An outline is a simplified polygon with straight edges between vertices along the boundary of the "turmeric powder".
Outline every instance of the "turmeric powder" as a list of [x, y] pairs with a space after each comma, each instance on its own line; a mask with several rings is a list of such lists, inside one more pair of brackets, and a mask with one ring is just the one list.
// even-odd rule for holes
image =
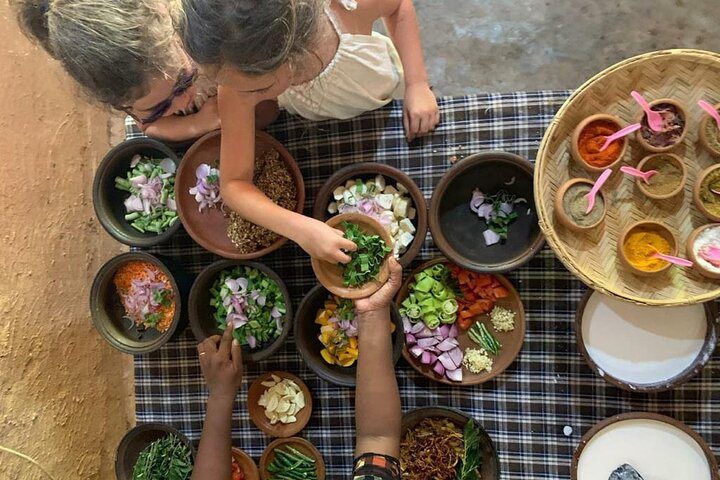
[[633, 266], [641, 270], [649, 272], [660, 270], [667, 265], [666, 261], [652, 256], [657, 252], [668, 255], [671, 255], [671, 245], [666, 239], [657, 233], [645, 230], [637, 230], [629, 234], [624, 243], [623, 250], [626, 258]]

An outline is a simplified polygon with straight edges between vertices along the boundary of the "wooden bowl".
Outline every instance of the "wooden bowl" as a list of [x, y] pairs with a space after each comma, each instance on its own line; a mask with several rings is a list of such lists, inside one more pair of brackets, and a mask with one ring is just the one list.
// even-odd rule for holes
[[[708, 138], [707, 131], [706, 132], [708, 122], [716, 122], [709, 114], [705, 114], [702, 119], [700, 124], [699, 131], [699, 138], [701, 143], [706, 150], [712, 155], [716, 157], [720, 157], [720, 149], [713, 147]], [[720, 111], [720, 103], [715, 105], [715, 109]]]
[[133, 480], [133, 469], [143, 449], [153, 442], [170, 434], [177, 436], [181, 441], [185, 445], [189, 448], [193, 462], [194, 463], [197, 452], [188, 438], [179, 431], [171, 426], [157, 423], [149, 423], [138, 425], [127, 432], [122, 439], [116, 450], [115, 468], [115, 472], [117, 480]]
[[[288, 239], [282, 236], [267, 247], [251, 253], [243, 254], [239, 252], [227, 235], [229, 217], [219, 208], [206, 209], [200, 213], [198, 209], [198, 205], [193, 195], [189, 194], [189, 189], [196, 185], [196, 170], [199, 165], [204, 163], [217, 167], [220, 157], [221, 133], [219, 130], [204, 135], [187, 151], [177, 172], [175, 188], [178, 213], [185, 228], [194, 241], [207, 250], [226, 258], [241, 260], [257, 259], [279, 249]], [[256, 157], [270, 150], [276, 150], [286, 165], [294, 180], [297, 194], [296, 212], [302, 214], [304, 208], [305, 198], [304, 180], [297, 164], [285, 147], [267, 133], [257, 130], [255, 136]]]
[[232, 457], [238, 464], [243, 472], [245, 476], [245, 480], [259, 480], [260, 476], [258, 468], [253, 459], [246, 453], [239, 448], [233, 447], [231, 451]]
[[[272, 437], [277, 437], [284, 438], [291, 437], [299, 432], [307, 425], [312, 413], [312, 396], [306, 384], [298, 377], [290, 373], [277, 371], [271, 371], [260, 376], [254, 380], [248, 391], [248, 395], [247, 406], [250, 418], [257, 428]], [[272, 379], [272, 375], [285, 379], [294, 381], [300, 388], [305, 398], [306, 405], [296, 415], [297, 421], [289, 424], [283, 424], [279, 422], [274, 425], [271, 424], [269, 419], [266, 417], [264, 407], [258, 405], [258, 401], [267, 389], [262, 383]]]
[[398, 169], [381, 163], [368, 162], [349, 165], [335, 172], [323, 185], [318, 192], [313, 208], [313, 217], [322, 221], [326, 221], [333, 216], [327, 212], [327, 208], [330, 202], [334, 201], [333, 192], [337, 187], [344, 186], [347, 181], [359, 178], [365, 180], [374, 179], [377, 174], [382, 175], [389, 183], [400, 184], [406, 187], [409, 196], [417, 213], [415, 218], [412, 222], [416, 229], [415, 236], [412, 242], [398, 260], [401, 265], [406, 266], [416, 257], [425, 241], [428, 227], [428, 217], [427, 204], [422, 192], [414, 181], [406, 174]]
[[693, 190], [693, 200], [695, 205], [702, 214], [713, 222], [720, 222], [720, 215], [714, 215], [707, 209], [701, 199], [701, 186], [707, 176], [716, 170], [720, 169], [720, 164], [709, 167], [702, 171], [697, 177]]
[[[643, 171], [654, 169], [653, 165], [663, 160], [668, 161], [678, 166], [682, 174], [681, 180], [675, 188], [667, 193], [661, 194], [651, 192], [648, 187], [642, 179], [636, 177], [636, 183], [639, 189], [648, 197], [657, 200], [661, 200], [671, 198], [676, 196], [684, 191], [687, 178], [687, 168], [681, 157], [671, 153], [650, 154], [639, 162], [637, 169]], [[652, 184], [652, 177], [650, 181]]]
[[607, 203], [602, 190], [598, 191], [599, 196], [603, 202], [603, 213], [600, 219], [593, 224], [585, 226], [575, 223], [565, 209], [563, 205], [564, 197], [568, 190], [573, 186], [579, 184], [585, 184], [592, 188], [595, 182], [586, 179], [576, 178], [568, 181], [561, 186], [558, 190], [555, 201], [555, 211], [557, 219], [562, 225], [571, 230], [578, 232], [583, 232], [591, 230], [601, 225], [604, 221], [607, 210]]
[[647, 120], [644, 111], [638, 118], [638, 123], [644, 124], [642, 128], [636, 132], [636, 139], [645, 150], [656, 153], [661, 153], [669, 151], [681, 145], [686, 138], [689, 128], [688, 124], [690, 119], [687, 109], [682, 102], [669, 98], [662, 98], [648, 103], [652, 107], [662, 104], [669, 104], [675, 106], [678, 112], [683, 117], [685, 124], [682, 134], [676, 143], [665, 147], [659, 147], [651, 145], [650, 143], [643, 138], [642, 133], [647, 125]]
[[262, 480], [269, 480], [273, 477], [267, 468], [275, 459], [274, 449], [289, 446], [294, 448], [309, 457], [314, 459], [316, 463], [317, 477], [318, 480], [325, 480], [326, 476], [325, 471], [325, 464], [322, 455], [314, 445], [305, 439], [298, 437], [293, 437], [289, 438], [280, 438], [275, 440], [268, 445], [262, 455], [260, 462], [260, 475]]
[[571, 144], [571, 154], [574, 160], [582, 167], [588, 171], [597, 174], [601, 173], [608, 168], [612, 169], [622, 162], [628, 147], [628, 136], [624, 137], [620, 140], [623, 144], [621, 151], [616, 160], [606, 166], [601, 167], [593, 166], [586, 161], [581, 154], [578, 146], [580, 135], [585, 128], [592, 123], [600, 121], [605, 121], [613, 123], [617, 126], [617, 131], [623, 128], [621, 120], [616, 116], [608, 114], [594, 114], [581, 121], [575, 128], [572, 135]]
[[694, 248], [695, 242], [700, 234], [705, 230], [711, 228], [720, 228], [720, 223], [714, 223], [701, 226], [695, 229], [689, 236], [686, 242], [686, 255], [688, 259], [692, 261], [695, 269], [702, 275], [708, 278], [715, 279], [720, 279], [720, 273], [710, 270], [704, 266], [698, 261], [698, 257], [695, 255]]
[[[516, 155], [504, 152], [485, 152], [467, 157], [453, 165], [440, 180], [432, 196], [429, 217], [429, 223], [434, 243], [449, 260], [466, 269], [479, 272], [498, 273], [513, 270], [527, 263], [544, 246], [544, 238], [539, 228], [533, 193], [533, 167], [531, 163]], [[469, 204], [475, 187], [484, 192], [494, 193], [502, 189], [528, 200], [518, 208], [519, 218], [509, 226], [508, 241], [486, 247], [482, 233], [486, 229], [485, 222], [470, 210]], [[506, 184], [516, 178], [510, 186]]]
[[[692, 477], [693, 480], [720, 480], [717, 461], [712, 451], [701, 436], [684, 424], [668, 416], [647, 412], [632, 412], [614, 416], [606, 419], [591, 428], [582, 438], [573, 455], [571, 466], [571, 480], [586, 480], [587, 478], [579, 475], [579, 469], [583, 453], [587, 451], [589, 446], [599, 433], [610, 428], [621, 428], [633, 424], [624, 423], [638, 421], [648, 425], [654, 425], [659, 424], [664, 429], [680, 435], [697, 445], [697, 454], [706, 459], [710, 476], [705, 478]], [[668, 456], [655, 459], [666, 463], [665, 468], [674, 468], [677, 462], [674, 452]], [[671, 472], [665, 471], [661, 473], [671, 475], [663, 478], [684, 479], [690, 480], [691, 478], [678, 470]], [[623, 451], [622, 458], [634, 458], [638, 456], [635, 452]], [[649, 477], [647, 473], [640, 472], [646, 479], [662, 477]], [[641, 447], [641, 440], [634, 444]], [[617, 466], [626, 461], [622, 459]], [[656, 441], [662, 444], [662, 439]]]
[[197, 276], [190, 291], [188, 308], [190, 325], [196, 340], [200, 342], [213, 335], [223, 335], [214, 317], [215, 308], [210, 305], [211, 296], [210, 290], [222, 271], [231, 269], [237, 266], [245, 266], [254, 268], [264, 273], [278, 284], [285, 300], [286, 312], [282, 331], [278, 337], [263, 348], [250, 349], [247, 345], [243, 347], [243, 362], [248, 363], [257, 363], [270, 357], [282, 346], [292, 327], [293, 311], [291, 297], [285, 284], [278, 274], [264, 264], [250, 261], [230, 260], [220, 260], [209, 265]]
[[[364, 298], [370, 296], [384, 285], [389, 277], [388, 255], [380, 268], [377, 279], [370, 281], [359, 287], [347, 287], [343, 285], [343, 269], [340, 265], [324, 261], [313, 257], [311, 263], [314, 273], [322, 285], [330, 292], [343, 298], [352, 299]], [[348, 213], [334, 216], [325, 222], [328, 226], [342, 230], [341, 223], [347, 221], [358, 225], [363, 233], [381, 236], [387, 245], [392, 247], [392, 239], [387, 231], [380, 223], [368, 216], [357, 213]]]
[[401, 442], [408, 430], [412, 429], [425, 418], [441, 418], [448, 419], [462, 431], [465, 425], [469, 421], [475, 421], [480, 430], [479, 442], [483, 460], [480, 468], [481, 478], [484, 480], [499, 480], [500, 476], [500, 465], [497, 452], [493, 442], [488, 434], [479, 423], [465, 413], [458, 410], [446, 407], [439, 407], [425, 407], [412, 410], [403, 414], [401, 428]]
[[670, 255], [676, 256], [678, 251], [678, 245], [674, 234], [665, 226], [657, 222], [651, 221], [641, 221], [630, 224], [624, 231], [620, 237], [618, 243], [618, 253], [625, 266], [638, 275], [645, 276], [650, 276], [659, 274], [668, 270], [673, 265], [668, 262], [660, 269], [652, 271], [646, 271], [638, 268], [631, 263], [625, 255], [624, 246], [626, 238], [634, 231], [638, 229], [650, 230], [660, 235], [668, 241], [671, 247], [671, 251]]

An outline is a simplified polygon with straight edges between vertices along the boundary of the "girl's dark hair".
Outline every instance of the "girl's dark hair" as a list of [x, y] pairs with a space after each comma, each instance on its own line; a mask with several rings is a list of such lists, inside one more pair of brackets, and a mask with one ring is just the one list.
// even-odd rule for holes
[[287, 62], [293, 63], [310, 51], [325, 0], [183, 0], [183, 19], [180, 30], [186, 51], [200, 65], [228, 65], [244, 73], [253, 74], [263, 74], [272, 72]]

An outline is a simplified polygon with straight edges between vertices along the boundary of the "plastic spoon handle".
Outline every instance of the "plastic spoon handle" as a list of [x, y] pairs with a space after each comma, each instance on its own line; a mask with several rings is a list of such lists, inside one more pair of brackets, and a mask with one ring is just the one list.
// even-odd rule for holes
[[720, 113], [715, 109], [713, 105], [703, 100], [699, 100], [698, 104], [702, 109], [706, 111], [709, 115], [715, 119], [718, 128], [720, 128]]
[[644, 99], [640, 93], [636, 91], [632, 91], [631, 95], [638, 103], [642, 107], [646, 114], [648, 125], [652, 130], [657, 132], [661, 131], [664, 123], [661, 116], [658, 112], [653, 111], [648, 102]]
[[588, 200], [588, 207], [586, 211], [586, 215], [590, 213], [594, 207], [597, 193], [607, 180], [612, 173], [612, 169], [606, 169], [599, 177], [593, 186], [590, 191], [586, 196]]
[[635, 177], [641, 178], [647, 184], [649, 184], [649, 179], [653, 176], [658, 173], [656, 170], [651, 170], [644, 172], [640, 170], [633, 167], [625, 166], [620, 167], [621, 172], [628, 174]]
[[693, 267], [693, 262], [683, 258], [667, 255], [657, 252], [652, 255], [655, 257], [680, 266], [687, 267]]
[[638, 130], [643, 126], [639, 122], [628, 126], [611, 135], [606, 138], [605, 142], [599, 150], [601, 152], [607, 149], [613, 141], [617, 140]]
[[711, 261], [709, 260], [716, 261], [720, 261], [720, 247], [712, 245], [708, 245], [702, 248], [701, 248], [699, 252], [700, 256], [706, 260]]

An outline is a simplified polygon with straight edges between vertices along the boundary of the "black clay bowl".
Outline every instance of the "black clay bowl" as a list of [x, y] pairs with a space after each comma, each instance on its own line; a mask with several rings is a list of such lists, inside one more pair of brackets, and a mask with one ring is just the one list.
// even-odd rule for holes
[[[90, 295], [90, 310], [94, 325], [99, 334], [113, 347], [125, 353], [136, 355], [148, 353], [156, 350], [183, 331], [187, 324], [187, 316], [185, 312], [187, 297], [190, 287], [191, 279], [173, 260], [163, 257], [155, 256], [145, 252], [127, 252], [112, 258], [102, 266], [94, 278]], [[173, 321], [168, 330], [162, 333], [153, 328], [139, 330], [129, 319], [125, 318], [125, 311], [113, 280], [119, 267], [131, 261], [141, 261], [150, 263], [166, 274], [173, 288], [175, 303], [175, 311]]]
[[[297, 348], [308, 367], [315, 372], [318, 376], [331, 383], [342, 386], [356, 386], [356, 363], [349, 367], [328, 364], [321, 356], [323, 346], [318, 337], [320, 333], [320, 325], [315, 323], [316, 314], [324, 305], [325, 300], [329, 298], [329, 292], [321, 285], [317, 285], [304, 297], [295, 315], [294, 324], [294, 335]], [[402, 321], [394, 302], [390, 307], [392, 321], [396, 328], [392, 335], [393, 349], [393, 359], [396, 364], [401, 355], [404, 345], [404, 339]]]
[[96, 215], [104, 229], [114, 238], [121, 243], [131, 246], [147, 248], [167, 241], [180, 227], [181, 223], [179, 219], [163, 233], [157, 234], [149, 232], [142, 233], [134, 229], [125, 218], [126, 210], [124, 204], [125, 199], [130, 195], [126, 192], [119, 190], [115, 187], [115, 177], [125, 178], [130, 168], [131, 159], [137, 154], [157, 159], [168, 158], [173, 160], [177, 166], [180, 162], [175, 153], [166, 145], [158, 141], [148, 138], [136, 138], [125, 141], [111, 149], [104, 157], [95, 174], [93, 185], [93, 202]]
[[[439, 182], [432, 196], [429, 217], [430, 228], [435, 245], [452, 261], [462, 267], [470, 270], [489, 273], [499, 273], [513, 270], [527, 263], [544, 246], [544, 238], [539, 227], [533, 192], [533, 167], [530, 162], [516, 155], [504, 152], [484, 152], [467, 157], [449, 169]], [[486, 194], [494, 194], [503, 189], [519, 198], [524, 198], [527, 203], [517, 203], [514, 211], [520, 216], [509, 226], [508, 239], [487, 247], [482, 233], [487, 229], [486, 221], [478, 217], [469, 207], [473, 191], [477, 188]]]
[[215, 308], [210, 305], [211, 295], [210, 291], [222, 271], [231, 269], [237, 266], [245, 266], [257, 269], [276, 282], [279, 286], [286, 303], [286, 312], [283, 322], [283, 328], [280, 335], [271, 342], [253, 349], [243, 345], [243, 360], [247, 363], [255, 363], [268, 358], [280, 348], [284, 342], [292, 327], [293, 311], [290, 295], [284, 282], [273, 270], [263, 264], [251, 261], [231, 260], [219, 260], [206, 267], [198, 276], [193, 284], [190, 292], [188, 309], [191, 329], [198, 342], [201, 342], [208, 337], [222, 334], [214, 318]]
[[193, 445], [188, 438], [176, 429], [170, 426], [156, 423], [148, 423], [139, 425], [128, 431], [122, 439], [116, 450], [115, 473], [118, 480], [133, 480], [133, 469], [143, 449], [153, 442], [170, 434], [177, 436], [181, 441], [185, 445], [190, 449], [193, 462], [195, 461], [196, 451]]

